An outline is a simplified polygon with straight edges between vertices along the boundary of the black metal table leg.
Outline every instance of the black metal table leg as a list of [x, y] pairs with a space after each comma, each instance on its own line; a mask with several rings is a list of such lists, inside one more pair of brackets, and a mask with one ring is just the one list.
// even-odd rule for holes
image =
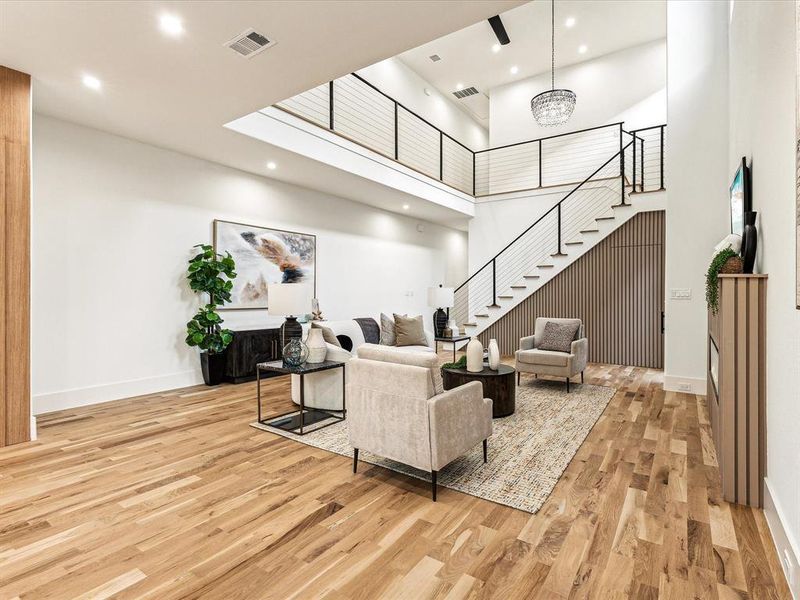
[[260, 374], [260, 370], [257, 366], [256, 370], [257, 374], [257, 391], [258, 413], [258, 422], [260, 423], [262, 422], [261, 401], [261, 391]]
[[304, 419], [304, 374], [299, 374], [300, 380], [300, 435], [303, 435]]

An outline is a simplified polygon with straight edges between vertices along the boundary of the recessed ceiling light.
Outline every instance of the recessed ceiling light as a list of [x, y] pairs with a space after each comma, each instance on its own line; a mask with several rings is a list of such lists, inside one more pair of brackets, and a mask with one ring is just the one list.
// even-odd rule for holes
[[270, 161], [270, 162], [267, 163], [267, 169], [271, 170], [275, 170], [277, 166], [275, 162]]
[[510, 68], [510, 73], [513, 75], [517, 74], [519, 70], [517, 66], [515, 65]]
[[173, 37], [178, 37], [184, 33], [184, 29], [182, 21], [179, 17], [171, 14], [163, 14], [159, 20], [160, 29], [166, 34]]
[[584, 54], [586, 53], [588, 49], [586, 45], [580, 45], [578, 49], [578, 51], [580, 54]]
[[565, 22], [565, 27], [570, 28], [574, 26], [577, 20], [573, 17], [568, 17]]
[[101, 81], [97, 78], [93, 76], [88, 74], [84, 74], [82, 78], [82, 83], [87, 87], [93, 90], [100, 90], [102, 86]]
[[457, 90], [463, 90], [464, 86], [462, 83], [458, 83], [456, 87]]
[[496, 43], [492, 46], [492, 50], [494, 53], [498, 53], [501, 49], [501, 45], [497, 43]]
[[403, 210], [409, 210], [410, 206], [409, 204], [403, 204], [402, 206]]

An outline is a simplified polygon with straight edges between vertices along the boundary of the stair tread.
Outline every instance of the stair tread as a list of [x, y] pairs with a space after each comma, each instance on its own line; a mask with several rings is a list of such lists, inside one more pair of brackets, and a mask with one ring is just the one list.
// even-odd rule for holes
[[555, 266], [551, 264], [541, 264], [536, 266], [538, 267], [536, 268], [552, 268]]
[[607, 220], [614, 220], [615, 218], [613, 215], [611, 216], [604, 216], [598, 217], [595, 219], [596, 221]]
[[475, 327], [478, 325], [475, 323], [464, 323], [463, 326], [466, 327]]
[[499, 295], [498, 298], [501, 299], [512, 299], [515, 297], [512, 295]]
[[586, 233], [590, 233], [599, 232], [599, 229], [588, 229], [584, 230], [582, 230], [579, 232], [583, 234]]
[[476, 314], [475, 317], [478, 318], [487, 318], [490, 316], [487, 314]]
[[565, 242], [565, 245], [581, 245], [585, 242], [581, 241], [568, 241], [570, 242]]
[[538, 279], [541, 277], [538, 275], [524, 275], [523, 278], [526, 279]]
[[513, 285], [512, 284], [511, 289], [524, 289], [528, 286], [522, 285]]

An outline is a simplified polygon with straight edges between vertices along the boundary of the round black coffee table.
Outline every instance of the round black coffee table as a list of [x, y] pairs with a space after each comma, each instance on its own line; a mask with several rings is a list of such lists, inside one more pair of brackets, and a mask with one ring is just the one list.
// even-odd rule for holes
[[493, 418], [509, 416], [515, 412], [515, 369], [509, 366], [501, 364], [497, 370], [492, 370], [485, 366], [481, 372], [470, 372], [465, 369], [447, 368], [442, 369], [443, 388], [449, 390], [472, 381], [480, 381], [483, 386], [483, 393], [485, 398], [491, 398], [493, 402]]

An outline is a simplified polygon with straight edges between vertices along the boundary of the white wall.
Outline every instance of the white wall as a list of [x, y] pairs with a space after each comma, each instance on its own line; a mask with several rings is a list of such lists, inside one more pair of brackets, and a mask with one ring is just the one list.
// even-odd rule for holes
[[[216, 218], [317, 234], [317, 287], [323, 313], [330, 319], [377, 315], [382, 310], [429, 314], [425, 288], [436, 283], [455, 284], [466, 274], [466, 234], [427, 222], [422, 233], [413, 219], [233, 169], [36, 114], [33, 129], [33, 320], [32, 335], [34, 413], [194, 384], [201, 381], [196, 350], [184, 346], [184, 327], [198, 302], [184, 283], [184, 270], [192, 245], [211, 241], [212, 220]], [[263, 311], [224, 312], [227, 327], [258, 327], [277, 322]]]
[[[780, 522], [797, 559], [800, 552], [800, 440], [796, 429], [800, 421], [800, 313], [795, 306], [795, 154], [794, 143], [795, 121], [795, 23], [794, 2], [735, 2], [730, 31], [730, 150], [728, 154], [728, 169], [731, 173], [744, 155], [752, 165], [753, 209], [758, 212], [759, 249], [756, 271], [769, 274], [767, 301], [767, 487], [773, 503], [767, 503], [767, 516], [774, 532]], [[776, 535], [776, 541], [781, 559], [787, 541]]]
[[666, 123], [666, 40], [658, 40], [606, 55], [556, 71], [556, 87], [573, 89], [578, 97], [573, 117], [561, 127], [544, 128], [538, 126], [530, 112], [530, 101], [532, 97], [550, 88], [551, 77], [549, 72], [492, 89], [490, 93], [490, 143], [493, 147], [625, 120], [627, 130]]
[[[393, 57], [360, 70], [358, 74], [390, 96], [472, 150], [488, 148], [488, 131], [432, 85], [403, 63], [400, 59]], [[430, 97], [423, 92], [426, 88], [430, 91]]]
[[[728, 3], [711, 0], [700, 0], [693, 2], [667, 2], [668, 94], [668, 122], [666, 152], [666, 186], [669, 196], [666, 223], [666, 257], [665, 388], [677, 390], [688, 384], [690, 390], [700, 394], [706, 393], [706, 348], [707, 312], [704, 295], [705, 273], [715, 245], [729, 232], [727, 193], [729, 181], [734, 171], [728, 161], [728, 93], [727, 34]], [[670, 289], [691, 288], [691, 299], [670, 300]]]

